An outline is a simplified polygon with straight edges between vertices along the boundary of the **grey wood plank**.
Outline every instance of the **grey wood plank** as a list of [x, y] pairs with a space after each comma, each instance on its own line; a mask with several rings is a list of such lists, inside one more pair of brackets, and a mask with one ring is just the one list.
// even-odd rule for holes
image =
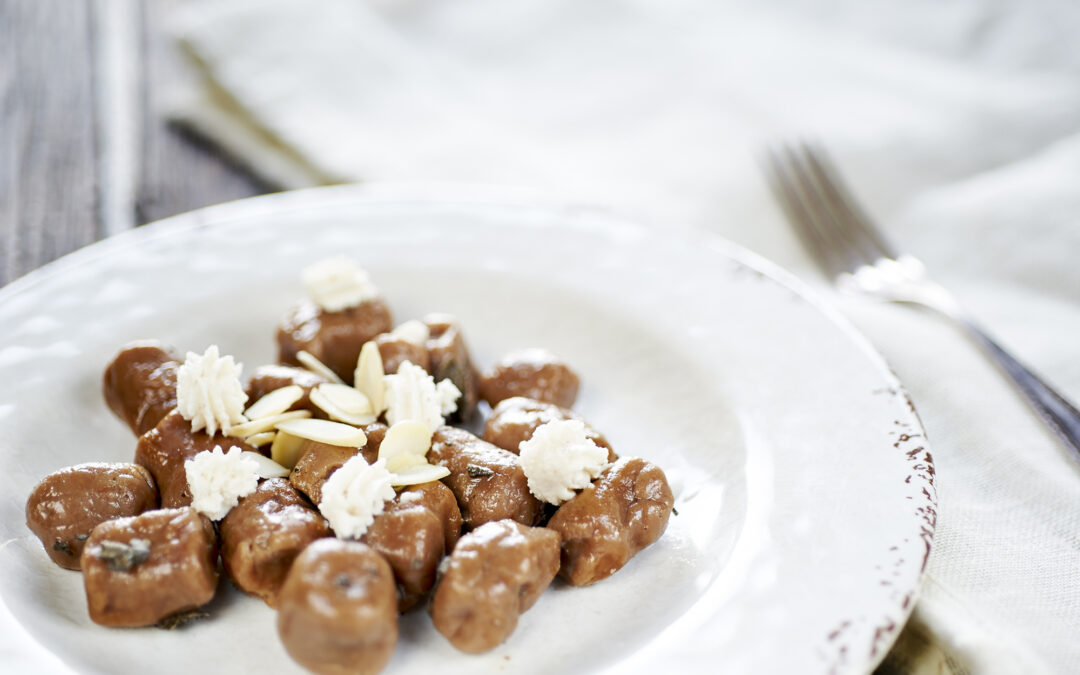
[[93, 38], [88, 4], [66, 0], [6, 0], [0, 3], [0, 208], [0, 284], [4, 284], [57, 257], [95, 240], [99, 235], [96, 201], [96, 151], [93, 60]]
[[170, 94], [170, 89], [192, 75], [171, 40], [168, 31], [169, 12], [178, 4], [178, 0], [142, 4], [144, 70], [142, 179], [137, 198], [137, 222], [143, 223], [215, 203], [270, 192], [273, 187], [259, 181], [230, 160], [210, 143], [169, 123], [162, 112], [163, 103]]

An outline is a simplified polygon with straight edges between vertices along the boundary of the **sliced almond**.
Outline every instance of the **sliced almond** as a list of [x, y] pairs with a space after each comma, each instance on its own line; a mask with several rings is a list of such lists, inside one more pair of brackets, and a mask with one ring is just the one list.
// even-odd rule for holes
[[291, 434], [279, 431], [276, 435], [270, 449], [272, 460], [283, 467], [290, 469], [294, 467], [300, 455], [301, 449], [305, 443], [304, 439]]
[[392, 472], [391, 485], [395, 486], [414, 485], [440, 480], [450, 474], [450, 470], [446, 467], [427, 464], [413, 467], [400, 472]]
[[268, 431], [258, 433], [245, 437], [244, 440], [247, 444], [257, 448], [272, 443], [276, 435], [276, 431]]
[[430, 448], [432, 435], [427, 425], [421, 422], [408, 420], [396, 423], [387, 431], [378, 451], [378, 459], [384, 459], [388, 470], [392, 472], [399, 472], [427, 464], [426, 457], [427, 453]]
[[376, 415], [380, 415], [385, 408], [385, 395], [383, 378], [385, 374], [381, 354], [375, 342], [369, 341], [362, 346], [354, 376], [355, 388], [367, 397], [372, 407], [372, 412]]
[[340, 408], [327, 398], [323, 392], [313, 389], [310, 397], [312, 402], [325, 413], [332, 420], [356, 426], [363, 426], [373, 422], [378, 418], [373, 414], [369, 413], [359, 414], [352, 414]]
[[333, 383], [344, 384], [343, 380], [332, 370], [313, 355], [306, 351], [302, 350], [296, 354], [296, 359], [307, 369], [326, 378]]
[[350, 386], [331, 383], [327, 383], [316, 386], [313, 391], [317, 391], [334, 405], [347, 413], [355, 415], [372, 414], [374, 410], [370, 401], [362, 392]]
[[338, 446], [358, 448], [363, 446], [366, 442], [366, 436], [362, 430], [349, 425], [327, 420], [311, 419], [296, 419], [284, 421], [276, 425], [277, 429], [291, 435], [301, 438]]
[[239, 437], [244, 438], [275, 429], [277, 424], [290, 420], [297, 420], [311, 417], [311, 412], [307, 410], [285, 412], [277, 415], [255, 419], [233, 426], [229, 430], [228, 435], [235, 437]]
[[295, 403], [303, 397], [303, 388], [297, 385], [289, 385], [272, 391], [263, 396], [245, 410], [244, 415], [249, 421], [277, 415], [285, 412]]
[[259, 453], [249, 453], [246, 457], [255, 460], [259, 465], [259, 478], [287, 477], [290, 473], [290, 469], [266, 457]]

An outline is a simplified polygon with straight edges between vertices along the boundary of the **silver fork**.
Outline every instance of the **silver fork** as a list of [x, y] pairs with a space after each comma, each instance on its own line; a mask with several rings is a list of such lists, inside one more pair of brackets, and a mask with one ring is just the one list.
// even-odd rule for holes
[[930, 308], [955, 321], [1009, 376], [1039, 416], [1080, 459], [1080, 411], [1047, 383], [1024, 366], [993, 339], [963, 311], [951, 293], [932, 280], [921, 262], [910, 255], [900, 254], [889, 244], [852, 197], [822, 150], [803, 143], [772, 149], [767, 156], [767, 174], [780, 203], [803, 242], [840, 289], [895, 302], [912, 303]]

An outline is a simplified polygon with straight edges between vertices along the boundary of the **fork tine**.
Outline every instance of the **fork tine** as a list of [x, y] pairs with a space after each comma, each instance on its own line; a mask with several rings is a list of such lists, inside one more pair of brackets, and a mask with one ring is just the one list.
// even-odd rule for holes
[[825, 244], [821, 235], [818, 231], [796, 185], [796, 181], [788, 170], [785, 159], [781, 159], [781, 154], [786, 148], [769, 148], [766, 152], [767, 172], [768, 182], [784, 212], [805, 247], [810, 251], [817, 262], [830, 276], [835, 276], [837, 272], [838, 262]]
[[829, 277], [836, 277], [854, 268], [857, 263], [847, 242], [838, 235], [837, 228], [830, 223], [826, 204], [813, 179], [812, 174], [798, 154], [790, 147], [782, 145], [767, 151], [769, 181], [786, 215], [795, 227], [795, 231]]
[[879, 258], [897, 259], [898, 255], [895, 249], [875, 226], [855, 199], [827, 154], [820, 146], [800, 142], [798, 150], [809, 168], [835, 222], [847, 232], [847, 239], [871, 262]]

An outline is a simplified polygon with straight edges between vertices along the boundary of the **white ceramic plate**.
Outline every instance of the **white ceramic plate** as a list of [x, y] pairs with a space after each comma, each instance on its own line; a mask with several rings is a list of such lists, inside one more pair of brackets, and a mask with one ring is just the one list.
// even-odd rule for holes
[[0, 454], [4, 469], [0, 477], [0, 618], [5, 663], [35, 668], [110, 673], [296, 671], [277, 639], [272, 610], [223, 583], [208, 619], [176, 631], [103, 629], [88, 622], [80, 575], [54, 567], [22, 522], [25, 499], [32, 486], [50, 471], [87, 460], [131, 461], [135, 440], [101, 401], [102, 368], [124, 342], [154, 336], [188, 351], [216, 343], [251, 367], [273, 359], [273, 325], [301, 292], [297, 274], [304, 265], [333, 254], [350, 254], [370, 270], [401, 320], [437, 310], [459, 315], [476, 360], [485, 365], [509, 349], [543, 345], [574, 365], [585, 383], [577, 408], [610, 439], [621, 455], [646, 457], [667, 469], [677, 491], [677, 513], [663, 538], [607, 581], [579, 590], [556, 583], [525, 616], [508, 642], [482, 657], [460, 654], [436, 633], [422, 610], [403, 617], [400, 641], [387, 673], [565, 672], [866, 672], [884, 655], [912, 608], [933, 535], [935, 500], [932, 465], [917, 416], [895, 378], [862, 338], [783, 271], [728, 243], [706, 234], [663, 235], [595, 211], [479, 198], [463, 189], [447, 196], [345, 186], [258, 198], [179, 216], [89, 247], [0, 290]]

